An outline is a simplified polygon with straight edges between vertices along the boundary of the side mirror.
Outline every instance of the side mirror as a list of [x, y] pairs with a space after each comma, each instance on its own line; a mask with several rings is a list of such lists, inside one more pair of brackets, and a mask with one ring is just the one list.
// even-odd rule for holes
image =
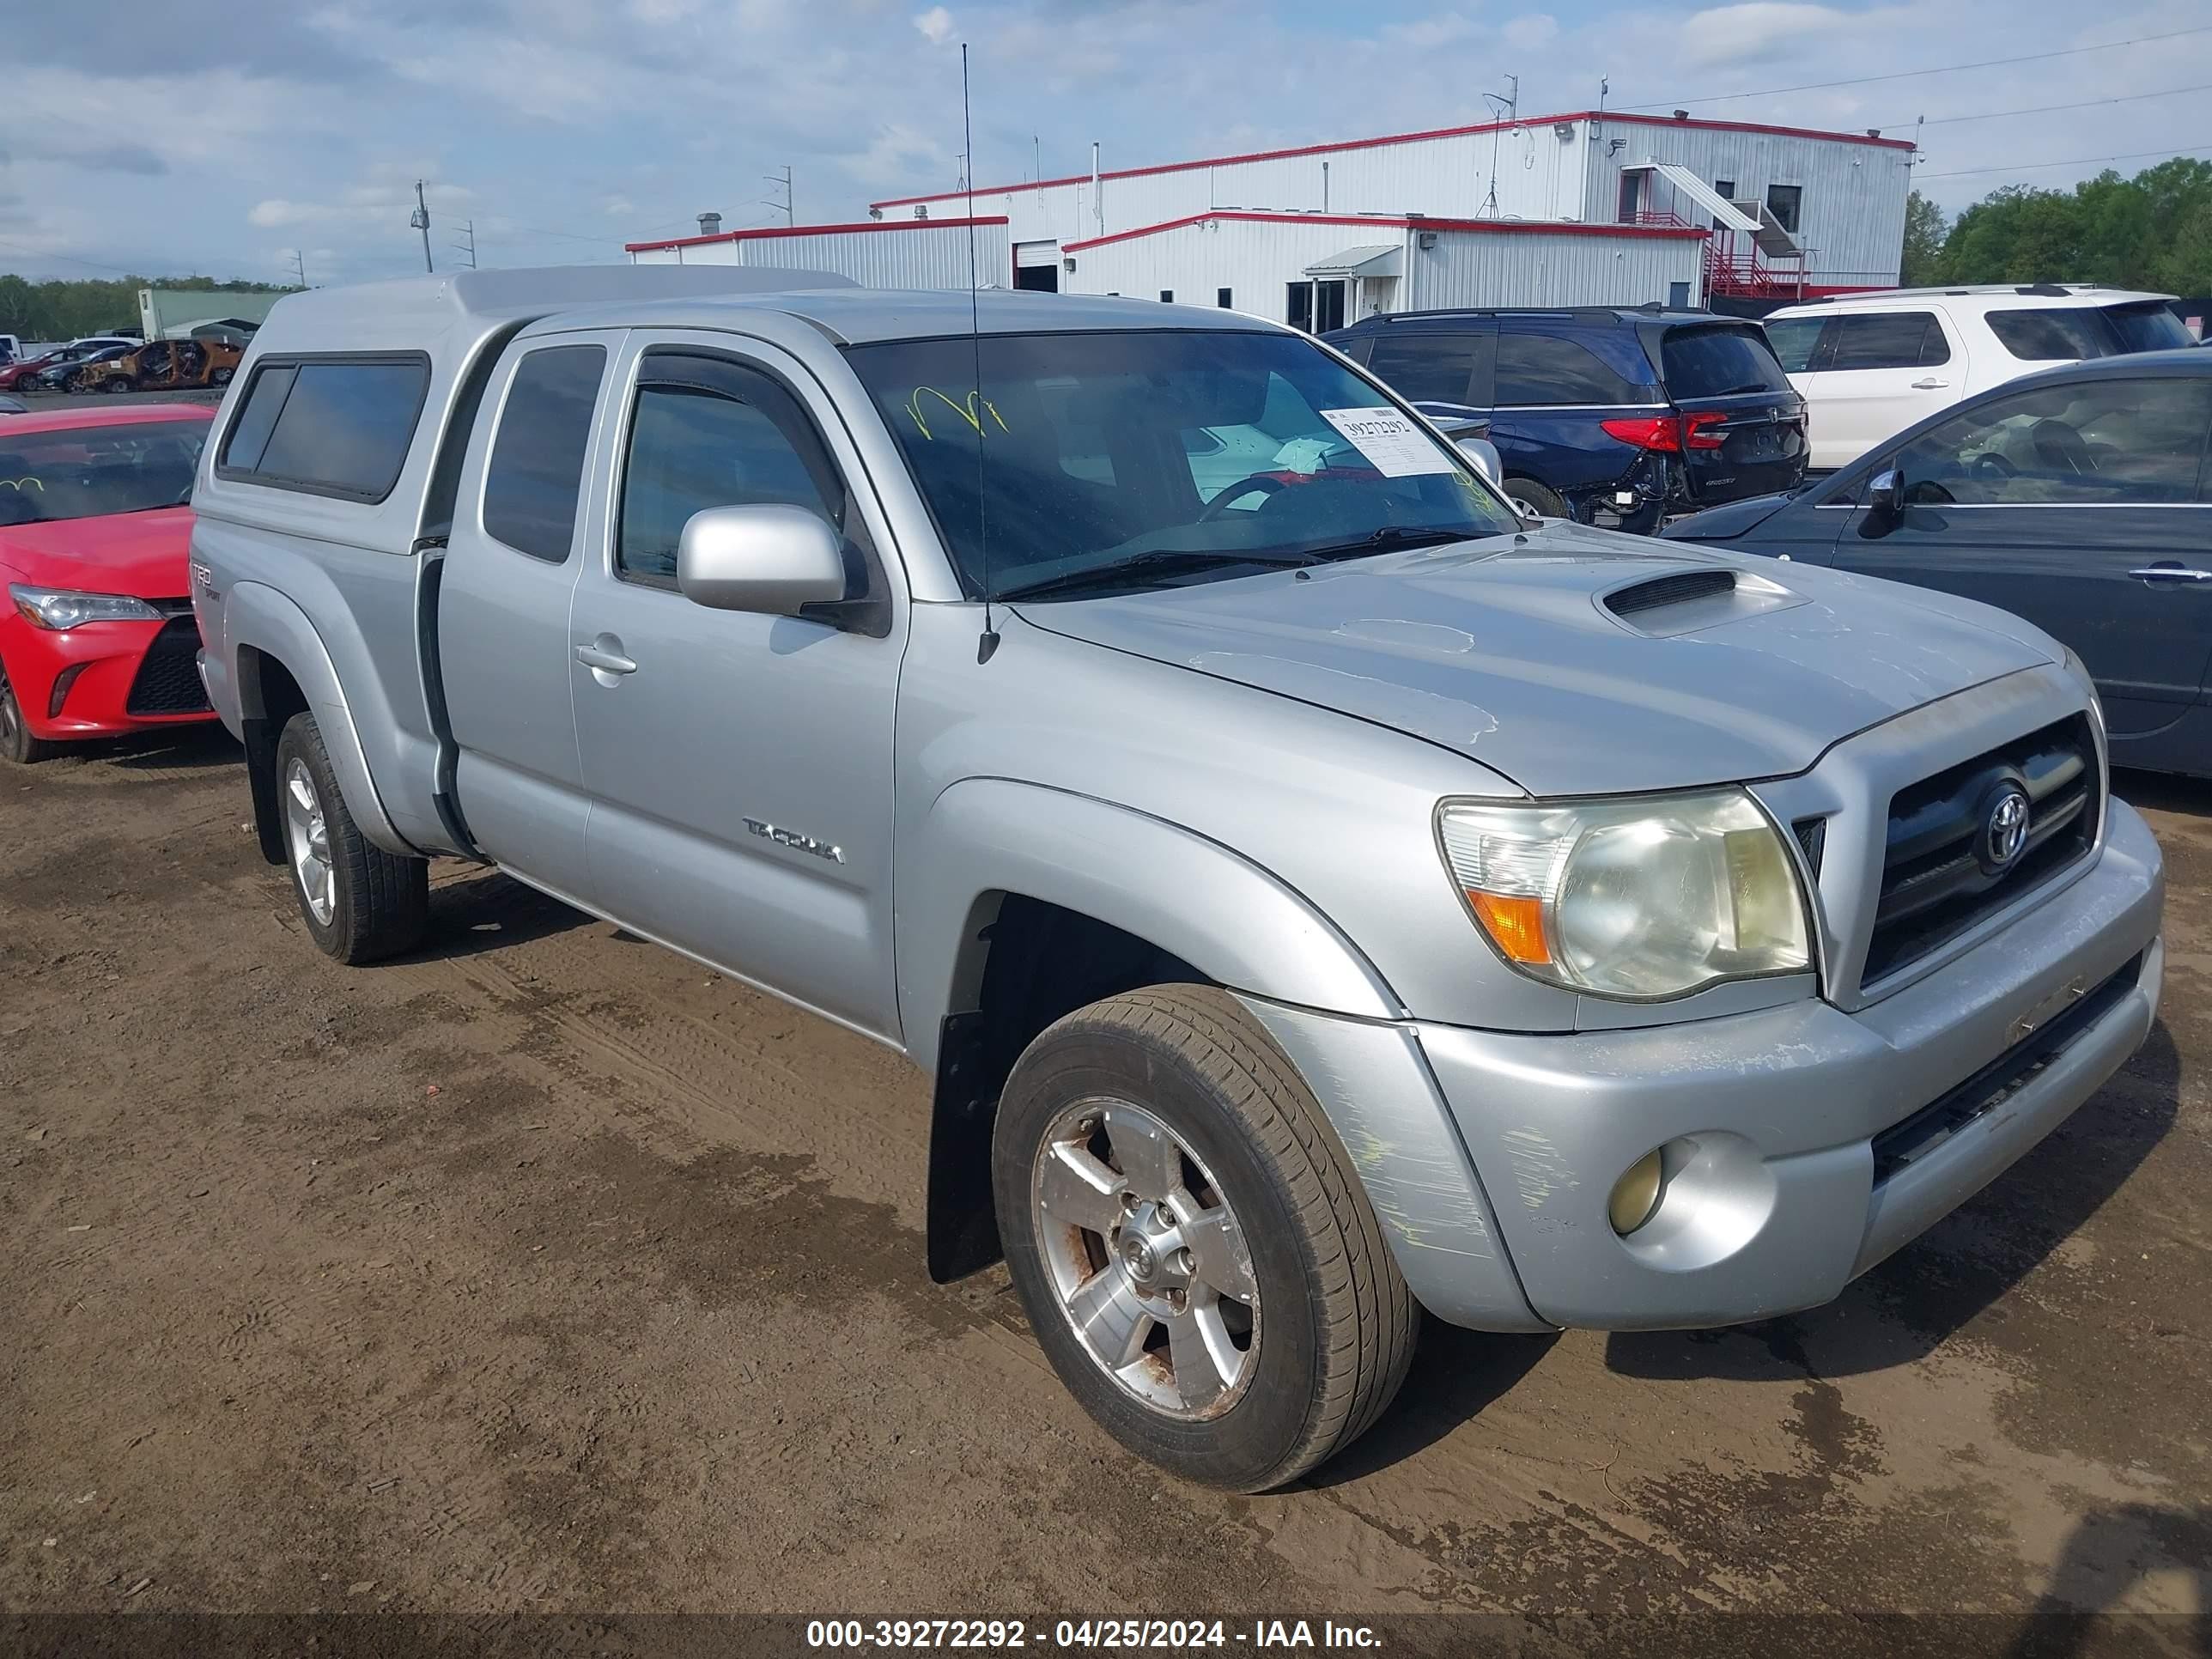
[[1493, 486], [1503, 482], [1502, 459], [1495, 445], [1485, 438], [1463, 437], [1457, 440], [1457, 448]]
[[711, 507], [693, 514], [680, 533], [676, 582], [686, 599], [706, 608], [773, 615], [793, 615], [806, 605], [841, 601], [846, 597], [847, 580], [842, 546], [836, 532], [817, 514], [787, 505], [748, 505]]
[[1905, 503], [1905, 484], [1902, 472], [1898, 467], [1891, 466], [1875, 472], [1869, 482], [1866, 504], [1870, 513], [1887, 518], [1894, 518], [1902, 513]]

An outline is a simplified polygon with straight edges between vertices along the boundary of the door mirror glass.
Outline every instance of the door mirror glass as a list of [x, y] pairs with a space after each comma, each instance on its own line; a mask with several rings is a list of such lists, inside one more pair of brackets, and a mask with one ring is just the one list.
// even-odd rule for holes
[[1904, 502], [1904, 483], [1902, 472], [1895, 466], [1878, 470], [1869, 481], [1866, 505], [1871, 514], [1893, 518], [1901, 512]]
[[713, 507], [694, 514], [684, 524], [678, 546], [677, 586], [692, 602], [707, 608], [774, 615], [793, 615], [806, 605], [837, 602], [846, 598], [847, 580], [843, 549], [836, 532], [816, 513], [784, 504]]
[[1457, 440], [1457, 447], [1488, 482], [1494, 485], [1502, 482], [1502, 459], [1495, 445], [1484, 438], [1466, 437]]

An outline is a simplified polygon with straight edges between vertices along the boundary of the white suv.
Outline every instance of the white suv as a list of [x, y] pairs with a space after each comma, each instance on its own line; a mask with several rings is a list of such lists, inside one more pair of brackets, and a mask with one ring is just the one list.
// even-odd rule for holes
[[1808, 406], [1809, 467], [1822, 471], [1841, 467], [1899, 432], [1965, 397], [2033, 370], [2069, 361], [2191, 345], [2194, 341], [2164, 296], [2084, 285], [2036, 284], [1886, 290], [1778, 309], [1765, 322], [1778, 360]]

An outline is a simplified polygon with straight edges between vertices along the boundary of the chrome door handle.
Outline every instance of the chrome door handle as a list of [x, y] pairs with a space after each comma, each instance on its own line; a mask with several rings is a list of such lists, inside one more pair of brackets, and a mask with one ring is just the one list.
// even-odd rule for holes
[[2147, 581], [2187, 582], [2212, 581], [2212, 571], [2189, 567], [2176, 563], [2162, 563], [2132, 570], [2129, 574], [2132, 576]]
[[580, 662], [596, 671], [614, 675], [626, 675], [636, 672], [638, 665], [635, 660], [621, 653], [619, 650], [593, 641], [576, 645], [575, 656]]
[[1911, 383], [1912, 389], [1939, 389], [1947, 388], [1950, 383], [1945, 379], [1930, 377], [1922, 379]]

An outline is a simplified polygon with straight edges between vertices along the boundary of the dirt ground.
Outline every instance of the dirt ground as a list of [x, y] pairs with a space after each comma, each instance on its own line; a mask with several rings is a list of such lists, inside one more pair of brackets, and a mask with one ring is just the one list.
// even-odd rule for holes
[[2212, 790], [2124, 777], [2165, 842], [2172, 884], [2165, 1023], [2123, 1074], [1993, 1189], [1826, 1309], [1755, 1328], [1680, 1336], [1502, 1338], [1430, 1328], [1407, 1392], [1379, 1429], [1310, 1483], [1260, 1499], [1188, 1489], [1122, 1455], [1079, 1414], [1042, 1361], [1000, 1274], [946, 1291], [927, 1282], [920, 1231], [927, 1093], [897, 1058], [482, 872], [442, 870], [429, 951], [381, 969], [339, 969], [307, 944], [283, 880], [257, 858], [234, 749], [213, 732], [0, 775], [0, 1611], [383, 1609], [470, 1614], [604, 1609], [986, 1613], [1502, 1612], [1533, 1622], [1694, 1609], [1816, 1613], [2122, 1607], [2212, 1616], [2211, 1013]]

